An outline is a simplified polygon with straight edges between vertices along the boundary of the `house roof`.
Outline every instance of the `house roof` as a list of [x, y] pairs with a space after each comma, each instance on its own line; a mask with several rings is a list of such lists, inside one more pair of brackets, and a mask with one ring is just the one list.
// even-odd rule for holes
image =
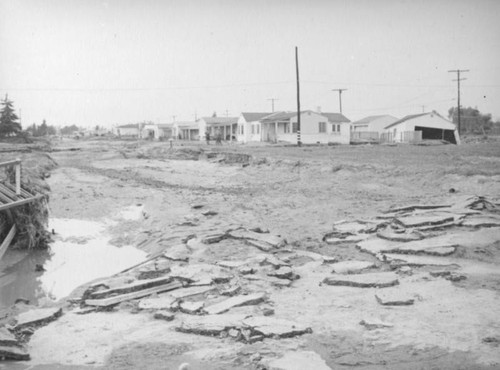
[[252, 122], [257, 121], [273, 113], [266, 113], [258, 112], [260, 113], [250, 112], [243, 112], [241, 113], [246, 122]]
[[426, 115], [430, 114], [432, 113], [419, 113], [421, 114], [408, 115], [397, 121], [385, 127], [385, 129], [387, 129], [394, 126], [406, 121], [416, 118]]
[[350, 121], [349, 119], [342, 114], [340, 113], [325, 113], [321, 112], [320, 114], [319, 112], [317, 113], [321, 115], [327, 117], [329, 122], [337, 123], [341, 123], [345, 122], [349, 123]]
[[237, 123], [238, 119], [238, 117], [202, 117], [203, 120], [208, 124], [226, 124]]
[[179, 121], [175, 123], [177, 124], [176, 125], [181, 128], [198, 128], [198, 123], [193, 121]]
[[139, 128], [139, 124], [135, 123], [137, 124], [128, 124], [117, 126], [119, 128], [137, 128], [137, 129]]
[[265, 122], [286, 121], [290, 119], [290, 118], [295, 116], [298, 114], [295, 112], [288, 112], [283, 111], [279, 112], [275, 112], [261, 118], [261, 121]]
[[368, 116], [361, 119], [352, 123], [353, 125], [364, 124], [369, 124], [369, 123], [378, 119], [388, 117], [397, 120], [397, 118], [390, 115], [371, 115], [373, 116]]
[[173, 123], [161, 123], [157, 124], [157, 127], [161, 129], [167, 128], [171, 128], [173, 127]]

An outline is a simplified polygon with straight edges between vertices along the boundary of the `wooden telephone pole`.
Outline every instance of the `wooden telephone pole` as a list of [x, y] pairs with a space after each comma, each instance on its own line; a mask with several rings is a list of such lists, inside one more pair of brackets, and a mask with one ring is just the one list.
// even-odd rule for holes
[[301, 128], [300, 111], [300, 93], [299, 74], [298, 53], [298, 49], [299, 48], [295, 47], [295, 52], [296, 70], [296, 74], [297, 96], [297, 145], [300, 147], [302, 143], [301, 140], [301, 136], [300, 132]]
[[348, 90], [344, 88], [342, 89], [332, 89], [332, 91], [338, 91], [339, 93], [339, 104], [340, 112], [342, 115], [342, 101], [341, 96], [342, 98], [342, 92]]
[[462, 70], [458, 69], [456, 70], [450, 70], [447, 72], [453, 73], [457, 73], [457, 79], [452, 81], [457, 81], [458, 97], [457, 105], [458, 123], [457, 127], [459, 136], [461, 133], [461, 114], [460, 95], [460, 81], [467, 80], [464, 78], [460, 78], [460, 73], [463, 72], [469, 72], [469, 70]]

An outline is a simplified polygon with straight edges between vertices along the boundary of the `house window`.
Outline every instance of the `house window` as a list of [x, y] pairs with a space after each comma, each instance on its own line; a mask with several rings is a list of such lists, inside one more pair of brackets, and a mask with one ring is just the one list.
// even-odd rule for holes
[[295, 133], [298, 131], [298, 124], [297, 122], [293, 122], [292, 125], [292, 132]]
[[259, 134], [260, 132], [260, 125], [258, 124], [256, 124], [256, 134]]
[[284, 133], [290, 133], [290, 126], [288, 122], [284, 123]]
[[326, 122], [320, 122], [318, 123], [319, 125], [319, 133], [326, 133]]

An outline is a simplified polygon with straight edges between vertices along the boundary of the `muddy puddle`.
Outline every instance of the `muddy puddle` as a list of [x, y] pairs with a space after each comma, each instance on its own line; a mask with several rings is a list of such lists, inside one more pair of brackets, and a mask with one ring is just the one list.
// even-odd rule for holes
[[142, 206], [130, 206], [117, 215], [117, 219], [100, 222], [71, 219], [51, 219], [49, 223], [49, 229], [54, 231], [53, 240], [48, 251], [35, 251], [29, 252], [9, 249], [0, 263], [0, 307], [12, 306], [18, 298], [28, 299], [32, 304], [43, 304], [43, 300], [57, 301], [69, 295], [77, 287], [95, 279], [112, 275], [145, 259], [146, 253], [129, 245], [118, 247], [109, 243], [113, 236], [107, 234], [107, 228], [118, 222], [118, 218], [128, 220], [138, 219], [142, 214]]

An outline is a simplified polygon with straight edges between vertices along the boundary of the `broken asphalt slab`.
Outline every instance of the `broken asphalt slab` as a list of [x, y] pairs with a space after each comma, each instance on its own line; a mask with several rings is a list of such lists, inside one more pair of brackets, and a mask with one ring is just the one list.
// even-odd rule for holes
[[394, 266], [427, 266], [425, 265], [434, 266], [454, 266], [459, 267], [459, 265], [455, 259], [450, 259], [450, 258], [430, 256], [418, 255], [410, 255], [394, 254], [383, 254], [382, 256], [385, 261], [390, 263]]
[[305, 334], [308, 333], [312, 333], [312, 329], [310, 327], [291, 321], [264, 316], [252, 316], [243, 320], [243, 325], [266, 337], [281, 338], [287, 338]]
[[378, 303], [384, 306], [402, 306], [413, 305], [415, 300], [413, 296], [405, 292], [400, 289], [394, 289], [385, 289], [380, 291], [375, 294], [375, 297]]
[[266, 293], [254, 293], [247, 295], [242, 295], [229, 298], [223, 301], [204, 308], [203, 311], [208, 314], [214, 315], [215, 314], [220, 314], [226, 312], [232, 308], [247, 305], [252, 305], [257, 304], [263, 302], [266, 298]]
[[382, 253], [420, 254], [444, 256], [449, 255], [455, 252], [456, 248], [459, 244], [453, 240], [451, 236], [447, 235], [437, 236], [439, 237], [428, 238], [423, 240], [411, 241], [404, 243], [400, 243], [378, 238], [375, 238], [360, 242], [355, 246], [362, 251], [375, 255]]
[[0, 358], [3, 358], [7, 360], [24, 361], [28, 361], [30, 360], [30, 356], [28, 352], [23, 348], [18, 347], [14, 346], [0, 346]]
[[175, 327], [175, 330], [186, 333], [190, 333], [202, 335], [215, 336], [219, 336], [224, 331], [234, 328], [238, 328], [242, 326], [242, 322], [247, 316], [242, 314], [222, 314], [220, 315], [196, 316], [188, 316], [184, 317], [179, 325]]
[[371, 268], [375, 266], [375, 264], [371, 262], [365, 261], [349, 260], [351, 261], [345, 261], [334, 263], [331, 265], [333, 269], [332, 272], [339, 274], [349, 274], [358, 273], [366, 269]]
[[363, 288], [383, 288], [397, 285], [399, 284], [398, 275], [392, 272], [381, 272], [379, 273], [371, 273], [361, 274], [343, 275], [339, 274], [333, 275], [324, 279], [322, 283], [327, 285], [336, 286], [343, 286]]
[[4, 327], [0, 327], [0, 346], [14, 346], [18, 344], [16, 337]]
[[454, 221], [455, 218], [453, 214], [443, 212], [441, 213], [432, 213], [420, 214], [398, 217], [395, 220], [403, 226], [407, 228], [432, 225], [437, 225], [449, 222]]
[[26, 312], [19, 314], [17, 318], [17, 322], [14, 328], [15, 331], [18, 331], [24, 328], [31, 326], [36, 326], [48, 323], [57, 319], [62, 315], [62, 308], [43, 308], [33, 309]]

